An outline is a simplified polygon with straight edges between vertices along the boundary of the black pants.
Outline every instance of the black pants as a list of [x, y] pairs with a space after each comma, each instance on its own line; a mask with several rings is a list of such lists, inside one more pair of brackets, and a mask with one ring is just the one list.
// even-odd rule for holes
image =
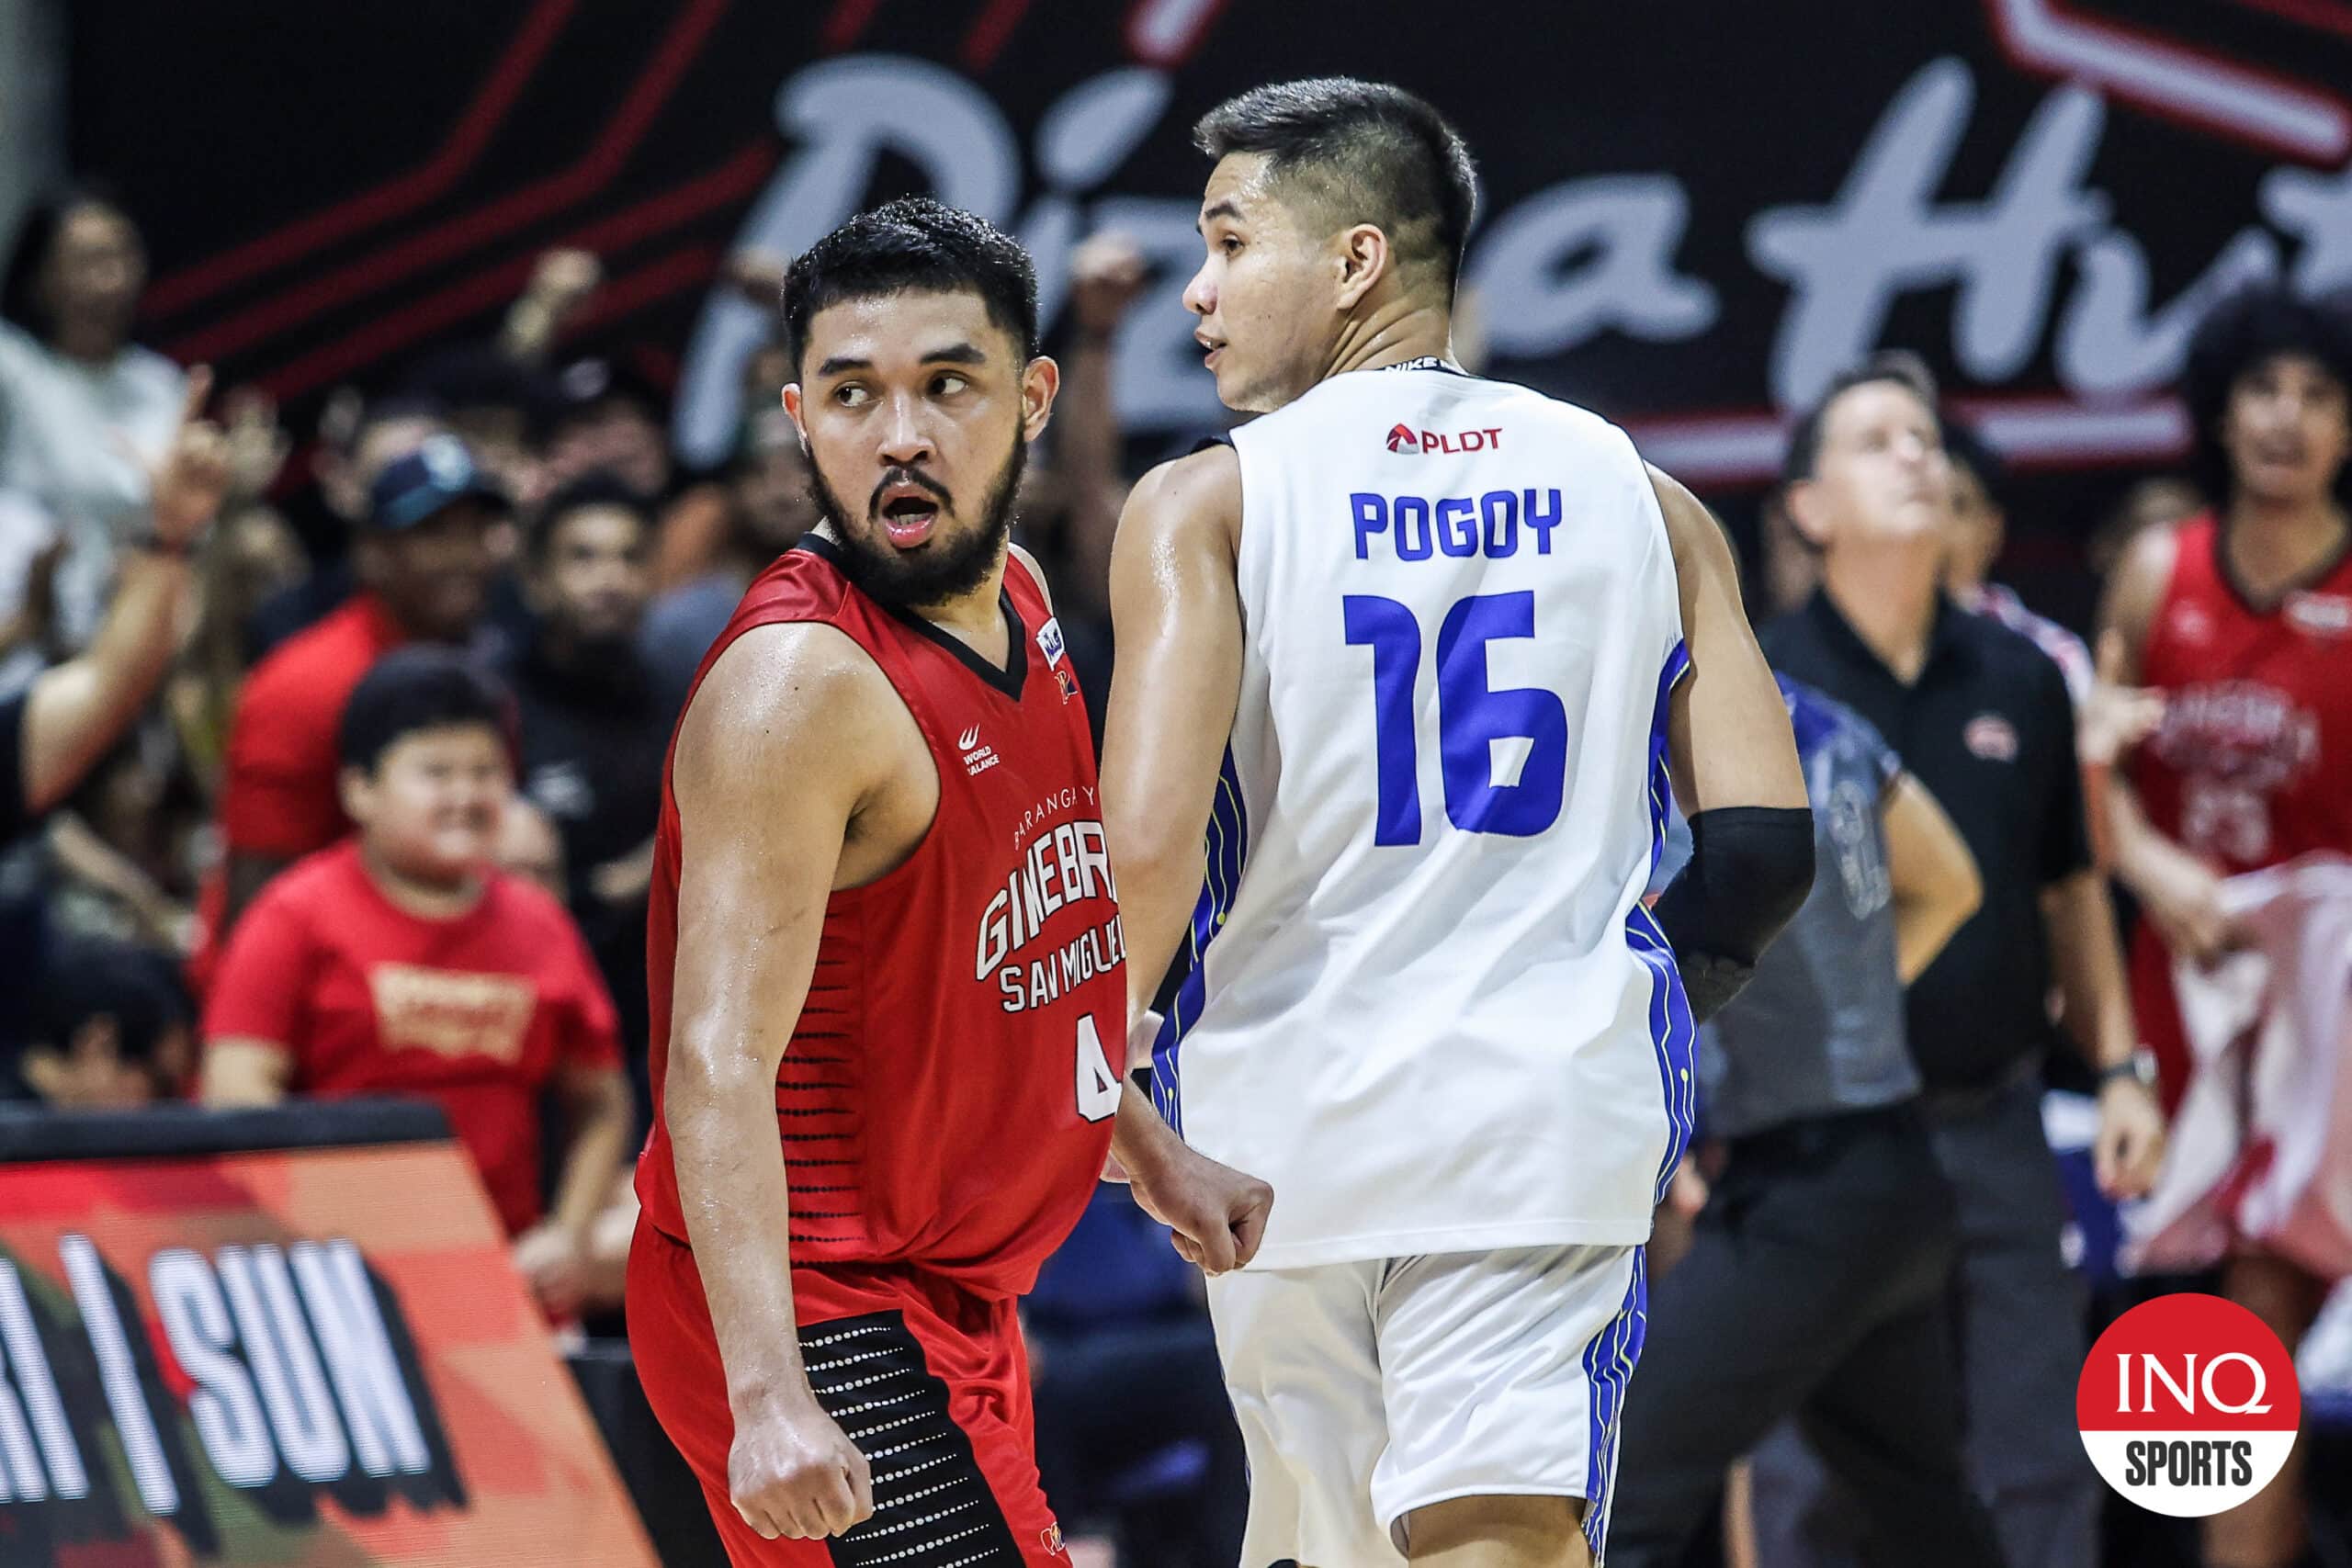
[[[1120, 1562], [1144, 1568], [1193, 1568], [1196, 1564], [1232, 1564], [1239, 1555], [1248, 1496], [1247, 1465], [1209, 1324], [1204, 1315], [1137, 1323], [1071, 1338], [1040, 1331], [1034, 1338], [1043, 1371], [1035, 1391], [1038, 1464], [1046, 1493], [1067, 1530], [1106, 1522], [1116, 1531]], [[1118, 1478], [1174, 1441], [1190, 1438], [1205, 1445], [1207, 1466], [1198, 1481], [1180, 1496], [1120, 1497]]]
[[[1935, 1095], [1926, 1103], [1932, 1146], [1958, 1200], [1962, 1245], [1948, 1299], [1962, 1371], [1965, 1454], [1974, 1487], [1988, 1504], [2009, 1568], [2090, 1568], [2098, 1562], [2102, 1487], [2081, 1446], [2075, 1419], [2075, 1386], [2086, 1357], [2084, 1286], [2061, 1256], [2065, 1201], [2041, 1123], [2039, 1072], [2020, 1071], [2007, 1083], [1980, 1092]], [[1826, 1472], [1822, 1459], [1783, 1429], [1758, 1449], [1754, 1466], [1759, 1546], [1787, 1568], [1850, 1568], [1862, 1560], [1853, 1543], [1860, 1528], [1858, 1501]]]
[[1871, 1562], [1895, 1568], [1997, 1568], [2002, 1560], [1988, 1515], [1971, 1489], [1962, 1459], [1960, 1389], [1944, 1296], [1959, 1237], [1953, 1199], [1916, 1110], [1906, 1106], [1810, 1122], [1739, 1142], [1697, 1224], [1691, 1251], [1651, 1294], [1646, 1342], [1627, 1393], [1609, 1547], [1610, 1568], [1671, 1568], [1713, 1508], [1725, 1470], [1780, 1420], [1793, 1414], [1822, 1456], [1871, 1506]]

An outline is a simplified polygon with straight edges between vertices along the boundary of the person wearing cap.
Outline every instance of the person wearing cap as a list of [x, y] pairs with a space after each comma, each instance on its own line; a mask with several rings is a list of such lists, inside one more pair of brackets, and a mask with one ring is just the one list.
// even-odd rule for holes
[[219, 944], [264, 884], [288, 864], [342, 838], [350, 828], [338, 794], [334, 735], [345, 701], [381, 654], [412, 641], [466, 648], [481, 621], [496, 564], [488, 534], [510, 512], [507, 498], [457, 437], [440, 433], [385, 467], [371, 485], [368, 509], [354, 549], [359, 589], [342, 607], [280, 646], [254, 668], [241, 694], [230, 738], [220, 811], [227, 854], [227, 902], [211, 942]]

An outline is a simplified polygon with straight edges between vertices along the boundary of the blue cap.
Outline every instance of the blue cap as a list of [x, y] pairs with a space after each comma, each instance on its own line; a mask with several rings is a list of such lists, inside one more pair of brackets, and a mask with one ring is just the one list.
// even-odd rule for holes
[[379, 533], [402, 532], [428, 520], [460, 500], [480, 499], [503, 513], [512, 506], [506, 494], [477, 463], [464, 443], [455, 435], [438, 433], [427, 438], [417, 449], [392, 461], [378, 475], [370, 489], [368, 525]]

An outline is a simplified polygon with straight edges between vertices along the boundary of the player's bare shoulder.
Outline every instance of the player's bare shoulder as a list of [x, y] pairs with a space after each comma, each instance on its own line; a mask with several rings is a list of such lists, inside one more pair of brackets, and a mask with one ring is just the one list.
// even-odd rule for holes
[[1182, 548], [1220, 545], [1230, 554], [1238, 546], [1242, 516], [1241, 465], [1236, 448], [1221, 441], [1151, 468], [1133, 487], [1121, 518], [1118, 547], [1130, 551], [1145, 546]]
[[1032, 552], [1017, 543], [1007, 542], [1009, 556], [1025, 569], [1049, 612], [1053, 610], [1053, 595], [1050, 583], [1041, 564]]
[[898, 862], [920, 840], [936, 809], [939, 784], [930, 750], [907, 705], [871, 654], [840, 628], [816, 621], [756, 626], [741, 634], [711, 667], [679, 728], [673, 782], [683, 818], [703, 808], [722, 819], [789, 825], [794, 830], [841, 831], [844, 842], [840, 886], [854, 886]]
[[1655, 465], [1645, 465], [1661, 513], [1687, 611], [1698, 583], [1712, 578], [1736, 586], [1736, 573], [1727, 537], [1711, 510], [1683, 484]]
[[2123, 676], [2138, 679], [2140, 660], [2150, 631], [2170, 589], [2179, 553], [2178, 531], [2171, 526], [2151, 526], [2143, 528], [2124, 550], [2109, 578], [2099, 616], [2100, 627], [2120, 632], [2123, 641]]

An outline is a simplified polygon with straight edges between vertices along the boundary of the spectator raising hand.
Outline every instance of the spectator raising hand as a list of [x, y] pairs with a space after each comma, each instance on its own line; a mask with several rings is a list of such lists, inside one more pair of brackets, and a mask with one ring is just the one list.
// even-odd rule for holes
[[164, 457], [151, 472], [151, 520], [124, 559], [115, 596], [86, 652], [45, 672], [19, 698], [0, 706], [0, 832], [10, 834], [62, 799], [128, 728], [160, 681], [176, 648], [178, 625], [191, 579], [187, 558], [230, 489], [230, 470], [222, 432], [200, 417], [213, 380], [208, 367], [191, 372], [177, 424]]
[[1116, 328], [1148, 280], [1147, 262], [1136, 242], [1124, 231], [1105, 230], [1091, 236], [1073, 253], [1070, 305], [1080, 333], [1105, 335]]
[[178, 424], [163, 457], [153, 469], [151, 493], [151, 536], [147, 543], [168, 553], [187, 553], [220, 511], [239, 474], [226, 433], [202, 417], [212, 389], [213, 376], [209, 367], [197, 367], [188, 373]]
[[556, 340], [602, 284], [602, 266], [596, 255], [579, 249], [553, 249], [539, 256], [527, 288], [510, 310], [500, 337], [500, 349], [506, 356], [522, 364], [536, 365], [546, 360]]

